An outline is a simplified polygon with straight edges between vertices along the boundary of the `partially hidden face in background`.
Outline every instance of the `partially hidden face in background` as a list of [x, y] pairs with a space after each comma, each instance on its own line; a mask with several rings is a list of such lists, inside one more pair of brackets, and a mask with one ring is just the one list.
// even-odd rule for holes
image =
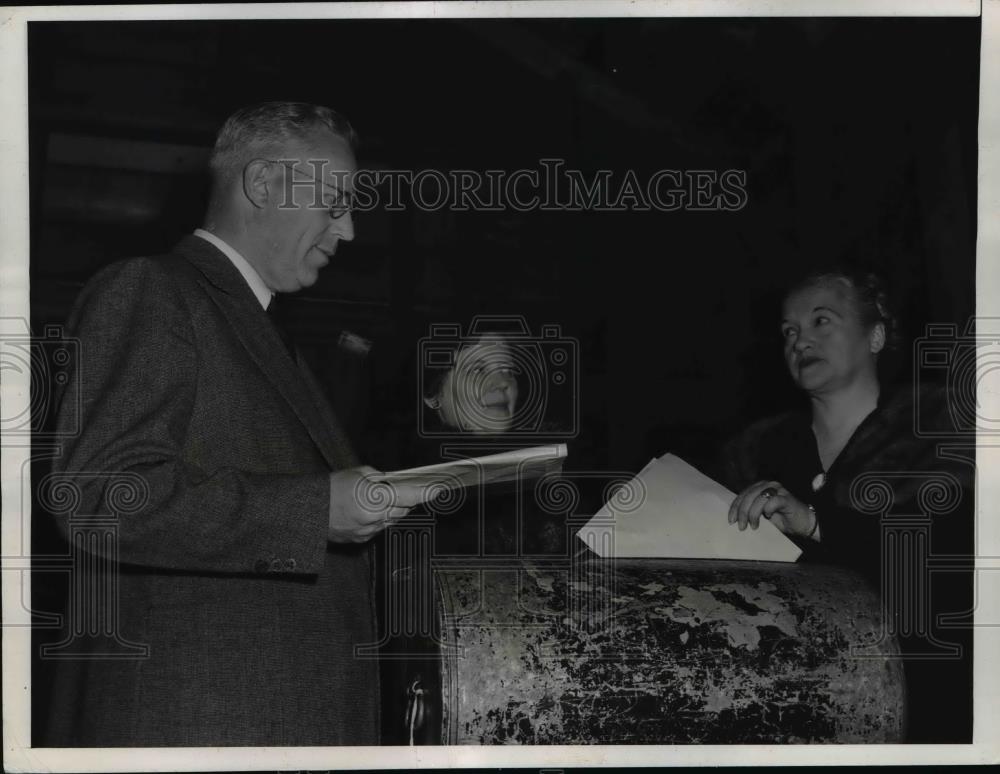
[[474, 342], [461, 348], [456, 355], [454, 365], [444, 377], [436, 394], [427, 399], [428, 405], [437, 410], [442, 423], [449, 428], [472, 433], [500, 433], [508, 431], [514, 423], [518, 397], [518, 386], [515, 362], [509, 345], [501, 336], [484, 335]]

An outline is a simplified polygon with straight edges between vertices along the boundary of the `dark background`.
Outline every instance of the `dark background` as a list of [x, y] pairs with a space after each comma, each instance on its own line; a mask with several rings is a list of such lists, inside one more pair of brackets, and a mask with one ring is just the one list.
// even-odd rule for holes
[[467, 213], [375, 210], [356, 216], [357, 237], [295, 302], [294, 327], [320, 373], [337, 390], [330, 353], [341, 328], [373, 341], [363, 397], [336, 395], [374, 465], [393, 462], [377, 432], [388, 414], [368, 395], [417, 394], [399, 370], [430, 322], [452, 320], [457, 310], [526, 315], [533, 326], [554, 322], [580, 343], [581, 448], [590, 464], [632, 471], [667, 449], [704, 461], [719, 441], [748, 420], [782, 407], [795, 397], [781, 364], [778, 325], [780, 290], [796, 273], [844, 256], [887, 274], [912, 337], [929, 321], [963, 323], [973, 314], [979, 21], [974, 19], [620, 19], [219, 22], [31, 23], [29, 33], [31, 162], [31, 297], [34, 328], [63, 321], [80, 286], [98, 267], [118, 258], [161, 251], [200, 224], [207, 188], [203, 164], [217, 127], [234, 108], [263, 99], [298, 99], [331, 105], [348, 116], [361, 135], [360, 165], [406, 169], [537, 169], [541, 158], [563, 158], [570, 169], [611, 169], [617, 182], [631, 168], [642, 181], [658, 169], [746, 169], [748, 201], [740, 212], [535, 212]]
[[[894, 287], [907, 334], [919, 337], [928, 322], [964, 324], [974, 313], [979, 19], [619, 19], [218, 22], [29, 23], [32, 330], [63, 322], [80, 287], [98, 268], [118, 258], [164, 251], [200, 224], [208, 189], [204, 166], [217, 127], [235, 108], [264, 99], [295, 99], [329, 105], [348, 116], [361, 135], [360, 166], [403, 169], [537, 169], [541, 158], [558, 158], [586, 173], [608, 168], [617, 182], [630, 169], [643, 181], [658, 169], [746, 170], [748, 201], [740, 212], [422, 212], [416, 209], [358, 213], [356, 241], [342, 246], [315, 286], [294, 297], [293, 331], [345, 418], [368, 463], [388, 469], [399, 461], [400, 441], [415, 429], [417, 341], [430, 323], [467, 319], [469, 312], [525, 315], [533, 328], [554, 323], [579, 344], [579, 436], [570, 442], [572, 467], [635, 471], [654, 456], [671, 450], [702, 466], [711, 460], [720, 441], [752, 419], [785, 407], [796, 398], [781, 359], [778, 329], [781, 291], [794, 276], [839, 258], [881, 271]], [[345, 359], [335, 343], [345, 329], [373, 342], [365, 363]], [[50, 551], [52, 533], [36, 519], [34, 553]], [[910, 349], [901, 350], [895, 377], [902, 382], [912, 373]], [[35, 609], [53, 609], [47, 584], [35, 583]], [[41, 450], [34, 480], [45, 472]]]

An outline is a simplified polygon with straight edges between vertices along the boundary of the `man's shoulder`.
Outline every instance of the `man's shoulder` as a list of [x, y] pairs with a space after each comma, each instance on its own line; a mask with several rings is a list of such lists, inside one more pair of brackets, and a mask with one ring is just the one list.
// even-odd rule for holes
[[130, 319], [136, 312], [146, 316], [159, 316], [183, 311], [198, 297], [198, 273], [182, 253], [175, 249], [163, 253], [119, 259], [100, 269], [85, 285], [78, 296], [67, 322], [71, 328], [76, 327], [82, 317], [105, 321], [111, 318]]
[[146, 281], [152, 279], [181, 281], [194, 278], [191, 264], [180, 250], [175, 248], [165, 252], [118, 259], [99, 270], [87, 284], [92, 285], [113, 282]]
[[89, 279], [80, 295], [79, 303], [88, 303], [94, 299], [122, 293], [131, 296], [152, 294], [163, 301], [175, 296], [185, 296], [201, 284], [203, 276], [191, 259], [191, 254], [196, 250], [215, 251], [214, 247], [194, 236], [189, 236], [180, 241], [174, 248], [164, 252], [119, 259], [103, 267]]

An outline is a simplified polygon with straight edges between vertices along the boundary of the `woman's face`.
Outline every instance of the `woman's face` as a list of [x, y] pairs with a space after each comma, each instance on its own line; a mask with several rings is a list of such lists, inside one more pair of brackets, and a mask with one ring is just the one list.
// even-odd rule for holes
[[803, 389], [811, 393], [826, 393], [847, 387], [860, 377], [876, 377], [876, 356], [884, 344], [884, 326], [880, 323], [870, 328], [865, 327], [859, 315], [852, 288], [837, 280], [799, 289], [785, 300], [781, 329], [784, 341], [784, 357], [793, 380]]
[[442, 421], [449, 427], [467, 432], [480, 433], [504, 433], [512, 427], [518, 396], [518, 391], [513, 358], [509, 347], [502, 337], [486, 335], [458, 352], [455, 364], [443, 381], [437, 400]]

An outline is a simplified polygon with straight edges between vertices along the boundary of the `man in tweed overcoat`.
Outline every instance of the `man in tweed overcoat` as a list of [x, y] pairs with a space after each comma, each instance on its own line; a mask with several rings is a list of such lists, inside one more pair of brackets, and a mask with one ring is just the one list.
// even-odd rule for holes
[[364, 745], [378, 743], [377, 663], [356, 657], [355, 647], [375, 642], [369, 540], [391, 518], [406, 514], [409, 493], [397, 491], [396, 501], [370, 506], [357, 498], [371, 468], [361, 467], [314, 377], [266, 314], [273, 295], [307, 288], [353, 230], [349, 202], [355, 165], [353, 129], [332, 110], [299, 103], [267, 103], [238, 111], [222, 127], [211, 156], [213, 188], [204, 228], [183, 239], [171, 254], [123, 261], [103, 269], [84, 289], [70, 317], [68, 333], [80, 339], [80, 361], [73, 373], [60, 410], [62, 427], [80, 427], [55, 464], [56, 474], [79, 488], [78, 513], [114, 513], [107, 495], [117, 474], [138, 482], [142, 506], [118, 518], [118, 638], [150, 647], [148, 657], [137, 659], [75, 659], [55, 661], [46, 746]]

